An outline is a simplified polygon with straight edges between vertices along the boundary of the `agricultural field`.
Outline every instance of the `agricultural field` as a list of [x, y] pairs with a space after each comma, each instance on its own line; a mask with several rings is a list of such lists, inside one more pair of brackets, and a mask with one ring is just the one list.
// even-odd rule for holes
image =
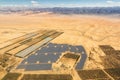
[[105, 70], [109, 75], [110, 73], [110, 77], [111, 75], [115, 80], [119, 80], [120, 78], [120, 68], [111, 68], [109, 69], [105, 69]]
[[1, 80], [17, 80], [19, 77], [20, 76], [22, 75], [19, 73], [7, 73], [6, 76]]
[[78, 70], [78, 73], [81, 79], [84, 80], [112, 80], [101, 70]]
[[38, 74], [25, 74], [22, 79], [23, 80], [73, 80], [71, 76], [70, 75], [62, 74], [63, 75], [56, 74], [52, 75], [48, 74], [47, 75], [41, 74], [36, 75]]

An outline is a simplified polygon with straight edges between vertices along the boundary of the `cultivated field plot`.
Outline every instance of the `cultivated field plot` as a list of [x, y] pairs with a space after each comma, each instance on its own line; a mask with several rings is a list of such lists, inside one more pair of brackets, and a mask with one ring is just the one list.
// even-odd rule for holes
[[99, 45], [99, 46], [106, 55], [109, 55], [117, 53], [116, 52], [114, 49], [115, 48], [113, 48], [109, 45]]
[[120, 68], [112, 68], [108, 69], [105, 69], [106, 72], [116, 80], [120, 80]]
[[[33, 54], [28, 57], [29, 58], [24, 59], [21, 63], [17, 68], [18, 69], [25, 69], [25, 71], [29, 71], [40, 70], [51, 70], [52, 68], [52, 63], [56, 62], [62, 53], [67, 51], [74, 52], [77, 54], [85, 55], [86, 54], [84, 48], [81, 46], [74, 46], [66, 44], [60, 44], [50, 43], [44, 46], [45, 47], [40, 48]], [[83, 63], [80, 65], [83, 66]], [[81, 69], [78, 67], [77, 67], [77, 68]], [[85, 54], [82, 54], [83, 53]]]
[[112, 55], [107, 55], [109, 56], [103, 56], [101, 57], [102, 63], [102, 65], [106, 68], [116, 68], [120, 67], [120, 60], [117, 59], [116, 56]]
[[78, 55], [68, 53], [66, 54], [62, 57], [74, 59], [78, 60], [80, 56]]
[[73, 80], [72, 76], [68, 74], [29, 74], [15, 73], [9, 73], [1, 80]]
[[9, 57], [11, 56], [7, 55], [0, 55], [0, 66], [5, 67], [9, 64], [5, 63], [10, 60]]
[[21, 43], [22, 43], [27, 40], [29, 43], [28, 39], [32, 39], [32, 37], [37, 36], [37, 35], [41, 33], [38, 33], [41, 32], [42, 35], [42, 31], [37, 31], [37, 32], [29, 33], [22, 36], [18, 37], [14, 39], [12, 39], [8, 41], [7, 41], [4, 43], [0, 45], [0, 52], [3, 53], [7, 52], [8, 51], [17, 47], [21, 45]]
[[19, 73], [7, 73], [7, 75], [1, 80], [16, 80], [22, 75]]
[[106, 68], [116, 68], [120, 67], [120, 58], [119, 54], [120, 56], [119, 50], [115, 50], [115, 49], [108, 45], [101, 45], [99, 46], [106, 55], [107, 56], [101, 56], [101, 60], [103, 61], [103, 66]]
[[80, 55], [75, 53], [68, 52], [64, 52], [66, 53], [63, 53], [59, 59], [59, 60], [56, 61], [53, 65], [53, 69], [58, 71], [59, 70], [69, 70], [73, 69], [76, 65], [79, 59], [80, 59]]
[[25, 74], [21, 80], [73, 80], [71, 75], [63, 74]]
[[78, 70], [78, 73], [81, 79], [84, 80], [112, 80], [101, 70]]
[[116, 56], [115, 54], [116, 58], [117, 59], [120, 61], [120, 50], [116, 50]]

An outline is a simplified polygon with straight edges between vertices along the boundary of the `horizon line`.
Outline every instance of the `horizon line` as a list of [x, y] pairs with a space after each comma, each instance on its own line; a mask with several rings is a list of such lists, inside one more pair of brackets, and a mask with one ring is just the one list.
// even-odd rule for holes
[[39, 7], [35, 6], [31, 7], [27, 6], [0, 6], [0, 8], [101, 8], [114, 7], [120, 7], [120, 6], [84, 6], [72, 7], [65, 7], [67, 6], [63, 7], [59, 6], [53, 7], [43, 7], [37, 6]]

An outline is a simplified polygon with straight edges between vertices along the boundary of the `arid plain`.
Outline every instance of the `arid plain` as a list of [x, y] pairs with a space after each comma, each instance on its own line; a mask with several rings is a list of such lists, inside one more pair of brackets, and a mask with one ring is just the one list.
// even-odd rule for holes
[[[5, 41], [21, 36], [27, 33], [33, 32], [41, 29], [50, 30], [54, 29], [55, 30], [63, 31], [64, 33], [60, 36], [53, 40], [52, 42], [57, 43], [65, 43], [73, 45], [83, 45], [85, 48], [88, 55], [89, 57], [90, 50], [94, 48], [98, 48], [98, 45], [110, 45], [117, 50], [120, 50], [120, 20], [119, 18], [115, 18], [103, 16], [84, 15], [65, 15], [46, 13], [41, 13], [39, 14], [32, 14], [28, 15], [24, 14], [0, 14], [0, 45], [4, 45]], [[85, 65], [85, 69], [95, 69], [99, 67], [103, 67], [101, 64], [102, 60], [98, 57], [100, 56], [104, 56], [105, 55], [99, 52], [98, 54], [93, 54], [92, 59], [93, 57], [94, 61], [89, 61], [88, 59]]]

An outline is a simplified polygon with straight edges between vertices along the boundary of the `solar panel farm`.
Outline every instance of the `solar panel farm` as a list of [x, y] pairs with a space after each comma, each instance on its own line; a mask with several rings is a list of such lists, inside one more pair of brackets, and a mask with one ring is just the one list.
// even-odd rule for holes
[[0, 14], [0, 80], [120, 80], [120, 26], [120, 21], [117, 17], [117, 19], [109, 17], [93, 15], [66, 15], [50, 13], [45, 12], [43, 13], [40, 12], [36, 13], [28, 12], [24, 12], [26, 13], [13, 13], [9, 15], [5, 14]]
[[[97, 79], [104, 80], [119, 80], [120, 78], [120, 68], [117, 68], [120, 66], [119, 63], [119, 56], [114, 56], [115, 59], [112, 60], [118, 60], [118, 63], [111, 64], [111, 61], [106, 61], [108, 62], [104, 61], [103, 66], [104, 64], [106, 68], [104, 69], [100, 68], [93, 70], [83, 70], [84, 68], [85, 63], [88, 57], [88, 59], [92, 59], [91, 56], [92, 52], [91, 51], [89, 56], [88, 56], [84, 47], [81, 45], [74, 45], [64, 44], [52, 43], [51, 41], [57, 37], [58, 37], [65, 33], [63, 32], [62, 32], [54, 30], [40, 30], [38, 31], [26, 34], [17, 38], [7, 41], [6, 42], [4, 45], [5, 46], [0, 46], [0, 52], [2, 56], [1, 55], [0, 64], [1, 68], [6, 71], [6, 75], [1, 79], [4, 80], [99, 80]], [[108, 45], [99, 45], [99, 49], [104, 52], [104, 53], [110, 57], [110, 55], [120, 54], [119, 53], [119, 52], [110, 46]], [[103, 59], [101, 60], [105, 60], [106, 57], [104, 58], [101, 56]], [[94, 48], [93, 51], [96, 51]], [[110, 60], [113, 58], [111, 56], [111, 58]], [[116, 54], [111, 54], [114, 53]]]

